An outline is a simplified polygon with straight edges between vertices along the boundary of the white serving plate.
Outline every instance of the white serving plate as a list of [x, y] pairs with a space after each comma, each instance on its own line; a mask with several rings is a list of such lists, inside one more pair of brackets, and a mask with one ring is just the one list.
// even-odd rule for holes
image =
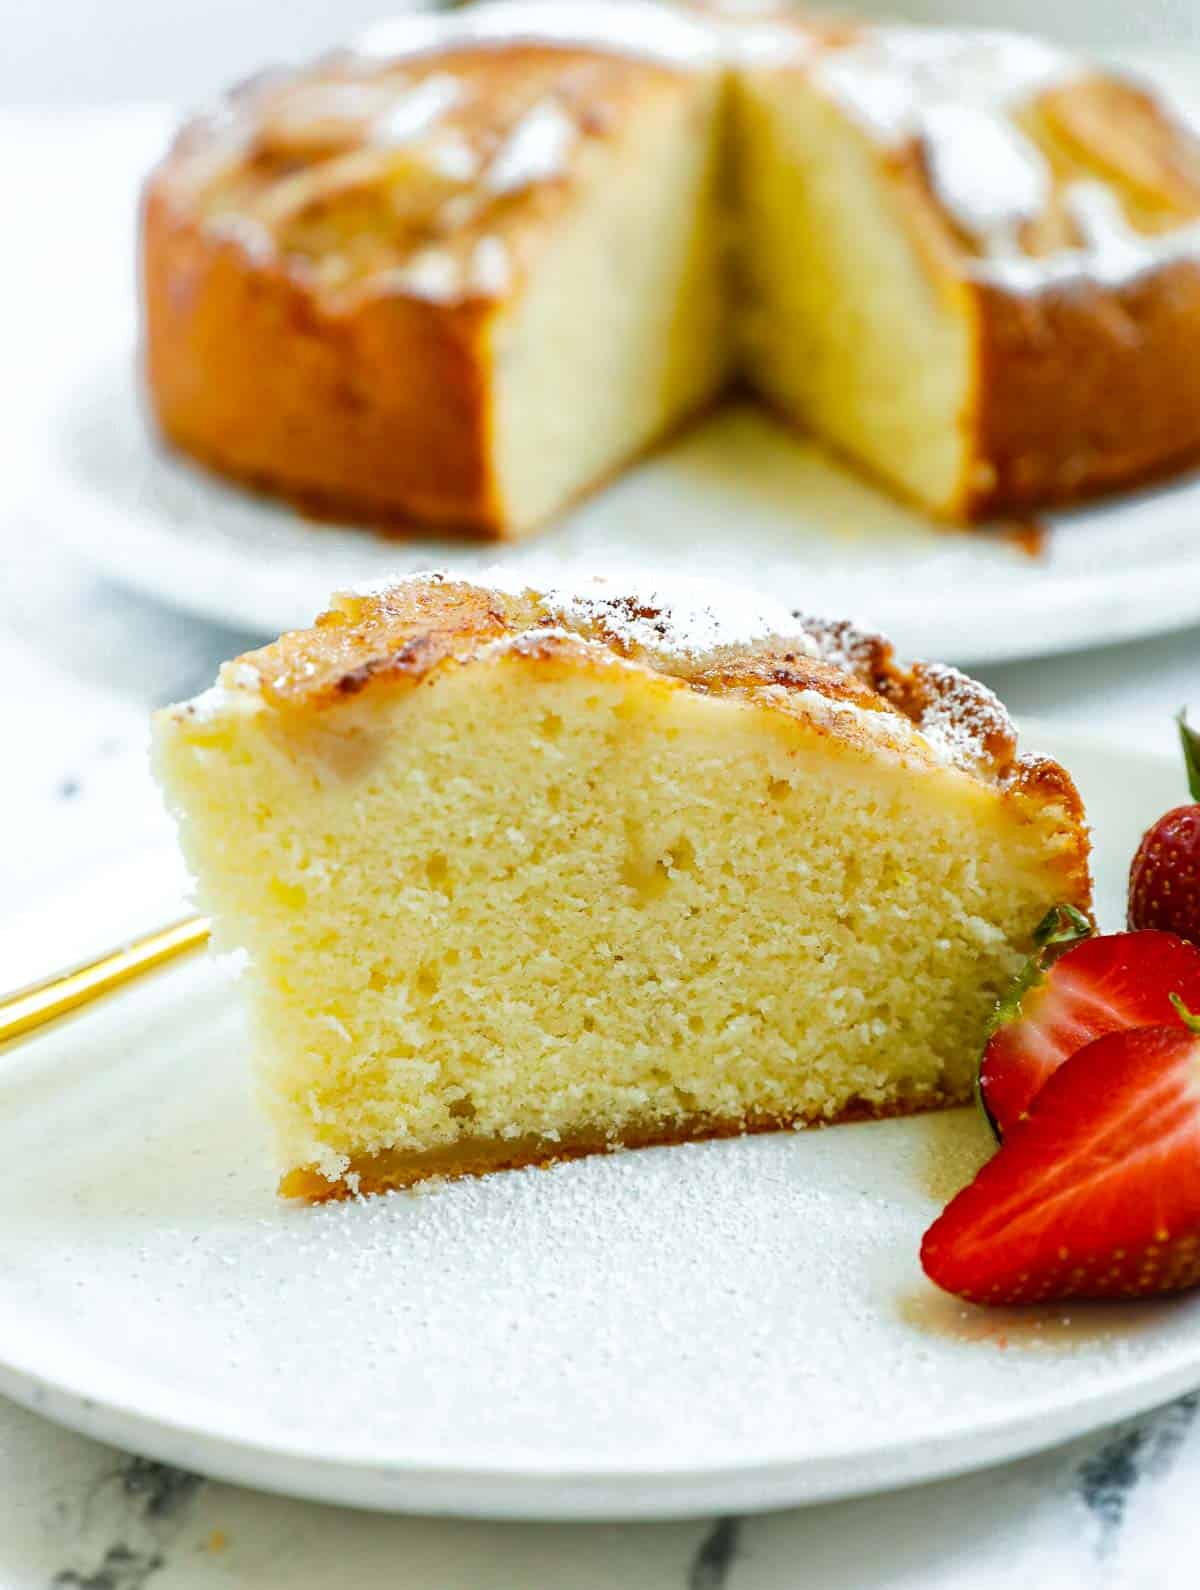
[[[768, 1508], [856, 1494], [972, 1469], [1060, 1441], [1200, 1384], [1200, 1296], [1143, 1304], [982, 1312], [940, 1295], [921, 1277], [919, 1234], [990, 1148], [975, 1112], [622, 1154], [355, 1203], [308, 1209], [278, 1202], [244, 1067], [238, 1006], [219, 967], [198, 961], [7, 1055], [0, 1068], [0, 1390], [58, 1421], [150, 1455], [265, 1489], [383, 1509], [540, 1518], [650, 1517]], [[1119, 923], [1127, 861], [1143, 826], [1180, 795], [1173, 761], [1055, 732], [1030, 735], [1077, 772], [1097, 829], [1101, 916]]]
[[518, 548], [428, 533], [397, 539], [306, 520], [287, 507], [227, 484], [162, 448], [151, 436], [140, 411], [132, 350], [124, 342], [56, 396], [37, 441], [27, 515], [107, 574], [174, 606], [263, 636], [309, 623], [333, 590], [406, 571], [441, 567], [470, 575], [500, 564], [554, 581], [633, 566], [739, 582], [818, 614], [865, 615], [909, 653], [974, 664], [1050, 654], [1168, 630], [1200, 619], [1200, 481], [1192, 480], [1056, 517], [1043, 554], [1033, 557], [1004, 535], [936, 527], [749, 406], [723, 411], [582, 504], [562, 521]]

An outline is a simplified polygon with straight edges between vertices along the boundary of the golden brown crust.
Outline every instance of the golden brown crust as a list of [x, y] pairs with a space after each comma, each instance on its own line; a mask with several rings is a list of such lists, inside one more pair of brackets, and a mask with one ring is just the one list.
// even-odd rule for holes
[[257, 262], [234, 240], [213, 236], [174, 204], [152, 179], [144, 200], [142, 261], [146, 376], [155, 416], [167, 440], [223, 473], [336, 513], [339, 509], [383, 523], [412, 517], [502, 536], [506, 525], [492, 475], [489, 333], [496, 306], [483, 299], [442, 306], [398, 295], [329, 305], [277, 261]]
[[927, 663], [902, 664], [890, 640], [849, 623], [779, 612], [789, 634], [745, 644], [734, 638], [705, 647], [689, 646], [672, 605], [663, 595], [629, 596], [600, 580], [578, 592], [506, 591], [434, 574], [411, 577], [364, 593], [340, 593], [310, 629], [288, 633], [270, 645], [227, 664], [223, 677], [233, 683], [252, 672], [257, 688], [277, 706], [318, 712], [376, 682], [419, 684], [442, 664], [474, 656], [482, 643], [534, 634], [549, 656], [559, 639], [572, 633], [707, 693], [735, 693], [773, 687], [784, 692], [810, 692], [862, 711], [898, 714], [919, 728], [939, 706], [972, 738], [976, 770], [996, 780], [1011, 775], [1017, 740], [1006, 713], [991, 692], [954, 670]]
[[[596, 648], [643, 667], [667, 687], [744, 696], [811, 719], [822, 733], [869, 750], [888, 740], [928, 759], [938, 757], [993, 785], [1031, 819], [1047, 808], [1056, 812], [1065, 838], [1060, 858], [1063, 897], [1087, 910], [1090, 904], [1089, 843], [1080, 798], [1068, 774], [1053, 760], [1018, 756], [1017, 735], [1003, 707], [990, 691], [952, 668], [924, 662], [903, 663], [888, 640], [845, 621], [819, 619], [783, 609], [755, 629], [756, 638], [739, 641], [735, 626], [698, 646], [685, 632], [681, 611], [660, 595], [630, 597], [599, 581], [578, 592], [505, 591], [433, 575], [413, 577], [365, 594], [341, 594], [313, 625], [226, 665], [221, 678], [226, 688], [260, 693], [275, 709], [295, 717], [320, 715], [371, 688], [411, 689], [499, 642], [543, 671], [594, 660]], [[812, 702], [826, 702], [834, 709], [827, 722], [813, 716]]]
[[[471, 159], [495, 158], [541, 83], [574, 115], [578, 138], [562, 171], [476, 207], [472, 218], [448, 229], [441, 217], [448, 201], [471, 190], [437, 176], [436, 147], [406, 185], [427, 197], [427, 207], [380, 223], [378, 247], [347, 282], [329, 284], [320, 273], [338, 247], [320, 248], [324, 230], [337, 237], [336, 200], [353, 203], [355, 188], [308, 201], [293, 249], [277, 198], [299, 175], [320, 176], [344, 151], [312, 142], [287, 150], [268, 138], [273, 105], [293, 86], [379, 90], [379, 69], [332, 64], [293, 79], [268, 77], [245, 86], [230, 102], [250, 128], [225, 156], [214, 153], [230, 135], [218, 121], [189, 124], [147, 182], [141, 208], [141, 259], [145, 374], [151, 409], [164, 438], [208, 467], [325, 518], [355, 518], [387, 532], [423, 523], [499, 539], [517, 533], [495, 478], [494, 327], [507, 295], [477, 283], [465, 258], [480, 241], [503, 248], [506, 271], [516, 271], [572, 197], [573, 169], [587, 152], [618, 138], [625, 110], [642, 95], [675, 91], [681, 75], [662, 66], [583, 50], [517, 43], [501, 48], [440, 52], [395, 86], [396, 101], [429, 78], [463, 76], [474, 93], [445, 135]], [[400, 280], [422, 245], [459, 273], [457, 288], [430, 296]], [[386, 164], [364, 182], [364, 193], [389, 204], [386, 161], [404, 154], [364, 147], [361, 128], [348, 157]]]
[[237, 659], [231, 669], [253, 668], [265, 696], [279, 706], [316, 710], [358, 693], [371, 681], [418, 683], [442, 662], [465, 655], [482, 643], [513, 632], [506, 605], [500, 595], [480, 586], [436, 578], [408, 580], [367, 595], [340, 594], [309, 630], [290, 632], [271, 645]]
[[1016, 287], [978, 255], [979, 242], [961, 230], [934, 191], [927, 148], [914, 139], [883, 158], [898, 210], [934, 280], [958, 302], [971, 324], [973, 391], [962, 419], [969, 453], [960, 498], [951, 513], [969, 521], [1078, 502], [1107, 492], [1170, 477], [1200, 460], [1200, 400], [1193, 375], [1200, 350], [1200, 258], [1146, 255], [1142, 268], [1124, 273], [1089, 265], [1085, 240], [1064, 204], [1066, 184], [1099, 178], [1110, 188], [1133, 237], [1153, 238], [1200, 216], [1200, 143], [1147, 91], [1116, 78], [1090, 73], [1040, 95], [1018, 121], [1048, 161], [1056, 182], [1044, 214], [1025, 224], [1023, 244], [1030, 262], [1075, 249], [1079, 270]]
[[908, 1116], [966, 1102], [965, 1097], [936, 1092], [882, 1106], [854, 1099], [832, 1117], [819, 1116], [754, 1114], [734, 1119], [695, 1117], [684, 1120], [633, 1123], [616, 1136], [599, 1129], [553, 1140], [533, 1134], [513, 1139], [463, 1139], [440, 1148], [413, 1153], [397, 1147], [354, 1158], [340, 1177], [332, 1180], [314, 1168], [296, 1168], [285, 1173], [278, 1186], [279, 1195], [316, 1203], [407, 1189], [429, 1180], [485, 1175], [496, 1171], [536, 1167], [546, 1169], [556, 1164], [598, 1153], [644, 1148]]
[[899, 658], [891, 641], [879, 634], [861, 629], [852, 622], [796, 614], [809, 634], [815, 638], [826, 656], [836, 658], [840, 669], [858, 680], [880, 706], [889, 706], [920, 728], [928, 726], [931, 714], [941, 714], [968, 736], [974, 749], [974, 770], [998, 781], [1011, 780], [1017, 767], [1017, 738], [1012, 722], [996, 696], [959, 671], [923, 661], [906, 663]]
[[[292, 632], [226, 666], [236, 675], [250, 665], [264, 694], [277, 705], [318, 711], [362, 690], [371, 681], [418, 684], [443, 663], [471, 656], [483, 643], [563, 624], [561, 594], [526, 591], [518, 595], [436, 575], [412, 577], [365, 593], [341, 593], [309, 630]], [[936, 693], [927, 664], [903, 667], [889, 641], [852, 625], [793, 615], [796, 639], [686, 656], [682, 647], [670, 658], [676, 621], [664, 598], [627, 596], [598, 581], [594, 592], [583, 593], [577, 631], [626, 659], [647, 660], [639, 635], [663, 641], [663, 651], [650, 662], [654, 668], [711, 693], [735, 692], [773, 686], [789, 691], [809, 691], [865, 711], [898, 711], [917, 724]], [[983, 749], [995, 772], [1005, 771], [1012, 760], [1011, 728], [1006, 741], [989, 740]], [[542, 644], [549, 656], [556, 637], [548, 636]]]
[[970, 285], [974, 300], [976, 392], [973, 420], [974, 463], [965, 486], [964, 514], [970, 519], [1080, 501], [1105, 492], [1169, 477], [1200, 460], [1200, 406], [1195, 377], [1200, 359], [1200, 262], [1176, 259], [1125, 282], [1102, 287], [1084, 280], [1023, 295], [981, 281]]

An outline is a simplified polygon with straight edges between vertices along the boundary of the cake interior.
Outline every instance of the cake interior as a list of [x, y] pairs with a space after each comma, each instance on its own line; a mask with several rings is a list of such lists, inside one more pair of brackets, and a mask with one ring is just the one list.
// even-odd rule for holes
[[524, 291], [501, 309], [492, 326], [496, 470], [506, 523], [526, 532], [711, 402], [724, 386], [730, 366], [718, 133], [723, 84], [714, 74], [693, 78], [659, 77], [632, 111], [616, 142], [591, 150], [576, 193], [557, 227], [530, 241], [536, 252]]
[[587, 1149], [922, 1107], [968, 1097], [980, 1033], [991, 1003], [1030, 945], [1032, 929], [1061, 889], [1054, 857], [1070, 843], [1067, 815], [1052, 803], [1033, 807], [917, 749], [907, 758], [740, 695], [712, 694], [609, 657], [565, 661], [495, 646], [410, 688], [384, 680], [313, 715], [239, 691], [222, 710], [178, 715], [159, 736], [159, 764], [206, 907], [245, 950], [265, 1103], [276, 1125], [287, 1190], [307, 1194], [389, 1185]]
[[741, 224], [740, 271], [741, 358], [748, 378], [778, 412], [819, 435], [912, 499], [949, 510], [957, 499], [969, 459], [967, 424], [973, 365], [970, 322], [962, 288], [949, 273], [930, 274], [901, 211], [906, 199], [866, 135], [828, 99], [804, 87], [793, 72], [747, 74], [738, 85], [735, 141]]

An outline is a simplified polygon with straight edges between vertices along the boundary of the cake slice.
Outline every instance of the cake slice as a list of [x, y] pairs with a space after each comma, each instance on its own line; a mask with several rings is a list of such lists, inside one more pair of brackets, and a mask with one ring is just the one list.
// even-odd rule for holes
[[968, 1098], [985, 1022], [1049, 906], [1089, 907], [1088, 844], [1078, 795], [1058, 764], [1017, 756], [1011, 724], [992, 694], [947, 667], [899, 664], [886, 641], [846, 626], [739, 608], [727, 593], [629, 594], [600, 581], [573, 593], [485, 587], [431, 575], [336, 600], [314, 625], [227, 665], [212, 691], [155, 719], [156, 762], [220, 947], [244, 949], [264, 1100], [276, 1127], [285, 1193], [315, 1199], [615, 1148], [917, 1110]]

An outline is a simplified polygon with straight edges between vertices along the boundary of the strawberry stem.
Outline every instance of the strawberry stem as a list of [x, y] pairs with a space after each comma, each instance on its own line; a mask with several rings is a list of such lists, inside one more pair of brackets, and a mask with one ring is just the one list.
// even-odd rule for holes
[[1053, 906], [1033, 932], [1034, 953], [1028, 957], [998, 1001], [986, 1029], [985, 1040], [1000, 1027], [1019, 1016], [1024, 996], [1041, 981], [1048, 968], [1069, 948], [1092, 935], [1094, 931], [1092, 922], [1074, 906], [1062, 903]]
[[1200, 1017], [1192, 1012], [1177, 993], [1170, 993], [1169, 999], [1187, 1028], [1194, 1033], [1200, 1034]]
[[1176, 716], [1179, 729], [1188, 781], [1189, 791], [1194, 801], [1200, 802], [1200, 733], [1189, 726], [1186, 707]]

